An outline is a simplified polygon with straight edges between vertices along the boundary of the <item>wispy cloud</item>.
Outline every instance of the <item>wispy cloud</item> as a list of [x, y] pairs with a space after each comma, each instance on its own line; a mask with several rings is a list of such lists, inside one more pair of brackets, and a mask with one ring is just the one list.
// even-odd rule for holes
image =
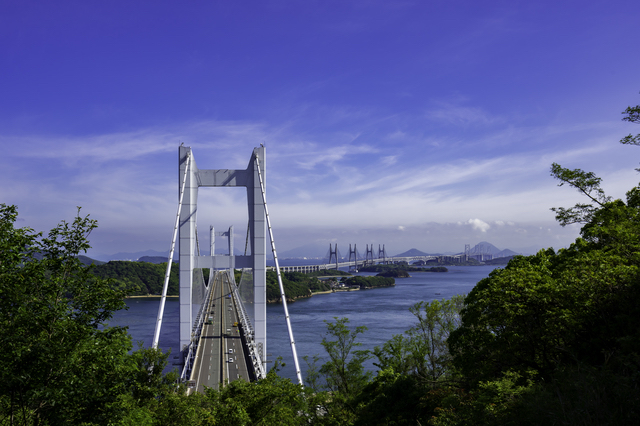
[[[584, 141], [585, 126], [540, 128], [536, 130], [541, 141], [549, 135], [570, 141], [559, 149], [529, 137], [527, 149], [476, 156], [462, 152], [456, 156], [449, 156], [447, 147], [432, 146], [431, 159], [415, 148], [415, 138], [410, 130], [398, 129], [394, 145], [390, 147], [345, 131], [327, 132], [321, 136], [295, 131], [299, 124], [208, 120], [130, 132], [79, 137], [41, 136], [2, 137], [8, 144], [8, 154], [0, 160], [0, 177], [6, 182], [14, 182], [0, 190], [3, 201], [20, 205], [34, 218], [42, 209], [59, 219], [69, 216], [70, 206], [81, 205], [101, 222], [100, 239], [127, 231], [145, 241], [146, 230], [169, 227], [175, 214], [177, 180], [177, 148], [180, 141], [193, 147], [199, 168], [245, 168], [254, 147], [266, 140], [268, 195], [272, 220], [279, 229], [305, 229], [311, 224], [328, 229], [342, 229], [351, 227], [386, 228], [405, 235], [426, 223], [459, 224], [488, 237], [507, 233], [533, 235], [528, 223], [541, 221], [553, 225], [552, 206], [571, 205], [581, 198], [574, 191], [558, 189], [548, 173], [552, 161], [586, 163], [585, 170], [597, 162], [595, 170], [605, 178], [605, 189], [620, 197], [637, 178], [633, 171], [636, 161], [629, 157], [627, 147], [613, 146], [608, 134], [614, 134], [616, 129], [601, 125], [598, 135]], [[218, 226], [237, 225], [239, 232], [246, 224], [245, 191], [223, 191], [202, 189], [200, 193], [199, 218]], [[485, 132], [484, 138], [507, 138], [499, 125], [494, 132]], [[48, 180], [31, 172], [29, 167], [47, 167]], [[512, 127], [508, 134], [517, 137], [532, 130]], [[622, 160], [629, 163], [628, 172], [621, 171]], [[29, 224], [40, 229], [47, 227]]]
[[425, 115], [430, 120], [454, 126], [481, 125], [485, 126], [504, 122], [504, 119], [490, 114], [481, 108], [448, 104], [444, 105], [428, 110]]

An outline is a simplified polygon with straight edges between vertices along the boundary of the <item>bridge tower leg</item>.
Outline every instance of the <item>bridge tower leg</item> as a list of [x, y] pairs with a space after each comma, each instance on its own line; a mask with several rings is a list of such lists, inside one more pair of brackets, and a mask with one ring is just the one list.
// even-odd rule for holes
[[179, 339], [181, 354], [191, 344], [191, 331], [193, 322], [192, 313], [192, 299], [193, 271], [195, 267], [196, 247], [196, 222], [198, 187], [197, 176], [197, 168], [193, 158], [187, 163], [187, 157], [192, 156], [191, 149], [180, 146], [179, 151], [180, 177], [179, 182], [186, 175], [183, 203], [180, 215], [179, 226], [179, 300], [180, 307], [179, 312], [180, 322], [179, 331], [180, 341]]
[[379, 244], [378, 255], [378, 259], [383, 259], [383, 264], [386, 264], [386, 254], [384, 246], [384, 244], [383, 244], [381, 249]]
[[[265, 367], [267, 349], [266, 341], [266, 216], [258, 170], [259, 166], [264, 182], [265, 176], [266, 153], [263, 146], [254, 149], [247, 169], [239, 170], [220, 169], [199, 170], [190, 147], [179, 146], [180, 183], [186, 175], [184, 196], [179, 221], [180, 297], [180, 347], [183, 351], [191, 342], [191, 330], [193, 323], [192, 302], [193, 268], [232, 269], [236, 267], [253, 269], [254, 301], [255, 317], [254, 321], [255, 339], [262, 362]], [[230, 256], [217, 256], [213, 253], [209, 256], [197, 256], [196, 251], [196, 222], [198, 187], [247, 187], [247, 197], [251, 251], [251, 255], [233, 256], [233, 244], [230, 240]], [[186, 159], [191, 156], [188, 168]]]

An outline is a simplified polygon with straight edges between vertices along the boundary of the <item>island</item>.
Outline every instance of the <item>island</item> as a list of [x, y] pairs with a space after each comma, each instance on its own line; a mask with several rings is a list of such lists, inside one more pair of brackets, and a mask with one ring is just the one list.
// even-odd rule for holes
[[378, 276], [398, 278], [405, 278], [410, 277], [409, 272], [448, 272], [447, 268], [443, 266], [425, 267], [419, 267], [410, 265], [406, 262], [399, 262], [401, 263], [387, 264], [380, 264], [363, 266], [359, 268], [359, 272], [378, 272]]

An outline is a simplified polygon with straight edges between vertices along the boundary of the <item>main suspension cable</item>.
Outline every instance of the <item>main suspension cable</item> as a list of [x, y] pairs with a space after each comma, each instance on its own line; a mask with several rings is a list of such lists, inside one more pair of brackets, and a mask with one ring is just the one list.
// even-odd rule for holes
[[153, 339], [152, 348], [155, 349], [158, 347], [159, 338], [165, 306], [167, 292], [171, 270], [177, 235], [179, 226], [179, 222], [183, 200], [186, 184], [187, 175], [189, 174], [189, 170], [191, 155], [187, 153], [185, 171], [181, 187], [178, 207], [171, 246], [170, 253], [168, 258], [162, 295]]
[[266, 201], [266, 196], [262, 176], [260, 170], [260, 164], [257, 155], [255, 158], [259, 178], [265, 212], [270, 238], [272, 251], [274, 257], [277, 276], [281, 294], [282, 302], [285, 314], [292, 352], [298, 381], [300, 385], [303, 385], [297, 354], [295, 346], [295, 342], [291, 326], [283, 284], [278, 260], [276, 252], [272, 229]]

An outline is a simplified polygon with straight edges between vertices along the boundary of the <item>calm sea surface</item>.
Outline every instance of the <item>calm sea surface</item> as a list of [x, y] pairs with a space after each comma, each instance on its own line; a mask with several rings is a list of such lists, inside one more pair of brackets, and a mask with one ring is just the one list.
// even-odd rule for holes
[[[334, 317], [348, 317], [352, 326], [365, 326], [369, 329], [361, 336], [362, 349], [372, 349], [390, 339], [392, 335], [402, 333], [415, 323], [415, 318], [409, 311], [409, 307], [418, 302], [452, 297], [457, 294], [467, 294], [479, 280], [487, 276], [495, 267], [491, 266], [450, 266], [447, 273], [414, 272], [410, 278], [396, 279], [396, 287], [317, 295], [288, 304], [292, 327], [302, 371], [307, 371], [302, 356], [324, 355], [321, 343], [326, 331], [325, 321], [333, 321]], [[117, 312], [110, 325], [128, 326], [134, 342], [139, 341], [145, 346], [151, 346], [160, 298], [126, 300], [130, 310]], [[270, 361], [280, 356], [286, 364], [280, 374], [295, 380], [295, 371], [282, 304], [274, 304], [267, 307], [267, 350]], [[175, 355], [178, 345], [178, 299], [167, 299], [159, 346], [165, 351], [172, 349]], [[358, 273], [364, 276], [376, 274], [368, 273]], [[367, 368], [376, 369], [370, 362]]]

